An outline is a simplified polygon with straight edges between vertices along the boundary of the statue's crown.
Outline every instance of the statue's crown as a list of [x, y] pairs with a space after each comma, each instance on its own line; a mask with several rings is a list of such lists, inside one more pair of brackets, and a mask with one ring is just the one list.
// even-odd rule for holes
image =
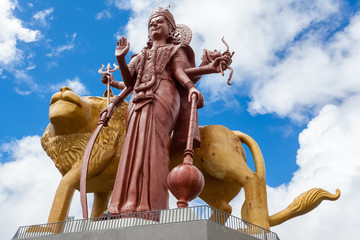
[[171, 12], [167, 9], [165, 9], [161, 7], [156, 7], [152, 12], [149, 18], [149, 20], [148, 24], [150, 23], [151, 19], [155, 17], [162, 16], [166, 18], [166, 19], [171, 25], [174, 29], [176, 28], [176, 24], [173, 16]]

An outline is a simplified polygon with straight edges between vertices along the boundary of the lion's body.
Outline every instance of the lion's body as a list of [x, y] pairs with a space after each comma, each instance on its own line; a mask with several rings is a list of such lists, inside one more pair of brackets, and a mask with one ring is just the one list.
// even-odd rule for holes
[[[282, 222], [278, 218], [288, 219], [297, 215], [293, 209], [276, 218], [268, 215], [264, 160], [259, 147], [251, 137], [238, 131], [232, 131], [220, 125], [211, 125], [200, 127], [201, 147], [194, 150], [194, 163], [204, 175], [205, 181], [205, 186], [200, 196], [209, 205], [230, 214], [232, 210], [229, 203], [244, 187], [245, 193], [245, 201], [242, 208], [242, 218], [248, 221], [268, 229], [275, 223]], [[88, 140], [92, 131], [95, 127], [99, 113], [105, 106], [106, 98], [79, 97], [69, 88], [63, 87], [59, 93], [55, 93], [51, 100], [49, 114], [50, 122], [42, 138], [42, 146], [53, 161], [63, 176], [56, 193], [48, 222], [55, 222], [64, 221], [68, 213], [74, 191], [79, 188], [82, 158]], [[94, 217], [98, 216], [106, 209], [113, 186], [119, 160], [125, 136], [125, 118], [127, 103], [125, 103], [115, 111], [115, 113], [109, 123], [109, 127], [103, 128], [95, 145], [89, 164], [87, 187], [87, 192], [94, 192], [94, 201], [91, 216]], [[170, 169], [181, 163], [183, 159], [183, 149], [170, 149]], [[246, 162], [245, 153], [241, 143], [246, 144], [251, 150], [255, 163], [256, 172], [251, 171]], [[333, 200], [328, 194], [326, 199]], [[306, 213], [303, 207], [301, 214]]]

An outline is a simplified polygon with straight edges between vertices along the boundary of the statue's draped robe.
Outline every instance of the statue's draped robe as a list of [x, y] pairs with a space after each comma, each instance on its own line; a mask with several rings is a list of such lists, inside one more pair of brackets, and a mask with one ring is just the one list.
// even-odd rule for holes
[[[191, 48], [187, 45], [176, 45], [168, 44], [161, 47], [154, 53], [140, 54], [133, 58], [129, 64], [129, 68], [136, 85], [150, 81], [155, 68], [157, 79], [155, 84], [150, 90], [134, 92], [130, 101], [127, 112], [127, 133], [119, 164], [109, 209], [111, 214], [116, 214], [163, 209], [168, 209], [168, 189], [166, 180], [169, 170], [169, 159], [170, 137], [175, 128], [173, 144], [178, 145], [185, 143], [188, 130], [189, 114], [190, 109], [187, 100], [187, 90], [176, 81], [173, 74], [173, 63], [181, 61], [187, 67], [194, 67], [194, 56]], [[145, 64], [142, 70], [140, 64], [145, 56]], [[197, 130], [195, 143], [199, 143], [199, 135]], [[140, 70], [142, 77], [135, 80]], [[156, 67], [153, 58], [156, 54]], [[138, 95], [147, 96], [142, 98]]]

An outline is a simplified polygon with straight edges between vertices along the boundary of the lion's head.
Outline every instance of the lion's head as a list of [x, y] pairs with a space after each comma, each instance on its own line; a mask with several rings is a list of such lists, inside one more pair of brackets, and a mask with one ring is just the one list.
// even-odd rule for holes
[[97, 97], [81, 97], [69, 88], [67, 87], [62, 87], [59, 92], [55, 93], [52, 97], [50, 102], [49, 113], [49, 118], [51, 125], [51, 129], [55, 135], [64, 135], [74, 133], [84, 133], [91, 132], [96, 125], [98, 116], [100, 111], [106, 107], [106, 102], [103, 98]]
[[[63, 176], [68, 172], [75, 163], [82, 160], [85, 148], [92, 132], [96, 126], [99, 114], [106, 106], [106, 97], [81, 97], [68, 87], [62, 87], [59, 92], [55, 93], [51, 98], [49, 110], [49, 118], [50, 122], [41, 139], [42, 147], [53, 161]], [[124, 103], [115, 111], [110, 121], [108, 127], [103, 128], [95, 144], [90, 162], [90, 166], [94, 167], [106, 158], [110, 158], [117, 153], [119, 148], [122, 147], [125, 135], [126, 121], [126, 113], [127, 103]]]

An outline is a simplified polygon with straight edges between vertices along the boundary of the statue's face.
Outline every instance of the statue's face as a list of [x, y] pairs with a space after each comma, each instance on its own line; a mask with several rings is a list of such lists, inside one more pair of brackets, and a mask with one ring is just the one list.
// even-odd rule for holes
[[157, 39], [166, 39], [169, 33], [169, 28], [168, 24], [163, 16], [159, 16], [152, 19], [151, 20], [149, 24], [149, 30], [148, 28], [149, 34], [152, 40]]

